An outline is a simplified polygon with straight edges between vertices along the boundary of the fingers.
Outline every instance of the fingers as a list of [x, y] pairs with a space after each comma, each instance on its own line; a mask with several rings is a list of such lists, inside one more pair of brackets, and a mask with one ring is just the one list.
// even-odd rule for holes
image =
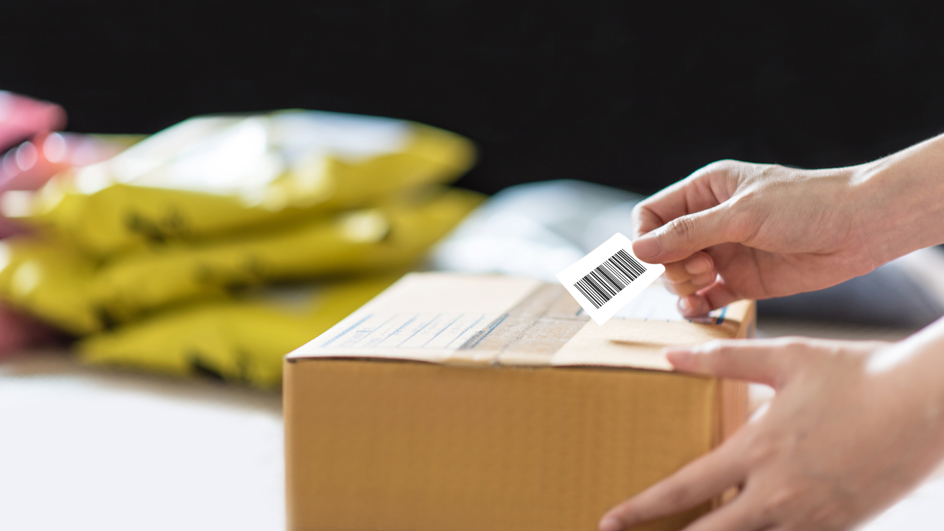
[[669, 282], [665, 284], [668, 291], [681, 297], [690, 295], [714, 283], [717, 275], [715, 272], [711, 271], [706, 273], [697, 275], [686, 281], [677, 283]]
[[728, 213], [726, 202], [735, 193], [740, 176], [746, 168], [752, 165], [730, 160], [715, 162], [698, 170], [685, 179], [674, 184], [638, 204], [633, 211], [634, 241], [634, 251], [640, 259], [652, 263], [667, 263], [681, 260], [697, 251], [719, 243], [737, 241], [733, 228], [737, 225]]
[[[695, 179], [691, 176], [675, 183], [637, 204], [632, 213], [635, 239], [663, 225], [668, 221], [692, 212], [689, 207], [688, 194], [689, 188], [696, 188]], [[714, 204], [709, 204], [709, 208], [720, 202], [715, 200]]]
[[685, 260], [678, 262], [667, 264], [665, 273], [666, 281], [666, 288], [671, 292], [680, 296], [685, 296], [693, 293], [714, 283], [717, 275], [711, 257], [706, 253], [700, 252]]
[[31, 141], [24, 142], [16, 148], [9, 151], [0, 160], [0, 193], [9, 190], [34, 190], [42, 186], [53, 176], [66, 168], [83, 166], [111, 158], [123, 149], [119, 145], [80, 134], [70, 133], [53, 133], [46, 135], [38, 135]]
[[746, 473], [733, 438], [717, 450], [689, 464], [676, 473], [636, 496], [611, 509], [601, 520], [599, 527], [600, 531], [619, 531], [653, 519], [683, 511], [699, 505], [742, 481]]
[[66, 117], [64, 109], [57, 105], [50, 103], [36, 100], [5, 91], [0, 91], [0, 151], [4, 151], [19, 142], [40, 133], [56, 130], [61, 128], [65, 125]]
[[786, 344], [776, 340], [718, 340], [691, 347], [675, 347], [666, 349], [665, 353], [668, 359], [677, 370], [684, 372], [709, 375], [749, 381], [769, 385], [776, 389], [782, 387], [789, 376], [789, 357], [780, 352]]
[[739, 161], [723, 160], [717, 161], [699, 169], [684, 179], [664, 189], [643, 201], [634, 208], [633, 213], [634, 239], [639, 237], [655, 229], [676, 218], [715, 207], [730, 197], [733, 188], [732, 183], [736, 184], [740, 170], [748, 164]]
[[679, 302], [679, 309], [683, 316], [690, 318], [704, 316], [714, 310], [725, 306], [742, 298], [734, 293], [726, 284], [724, 278], [716, 277], [714, 282], [706, 289], [699, 288], [698, 293], [676, 293], [682, 297]]
[[751, 496], [747, 493], [743, 493], [734, 500], [697, 520], [682, 531], [758, 531], [768, 528], [768, 523], [759, 507], [761, 506], [760, 501]]
[[680, 282], [688, 280], [697, 275], [713, 272], [714, 268], [714, 264], [713, 260], [707, 253], [699, 252], [682, 261], [666, 264], [666, 270], [665, 274], [668, 280], [675, 282]]
[[640, 259], [650, 263], [666, 263], [682, 260], [701, 250], [723, 243], [738, 241], [737, 225], [734, 221], [728, 207], [723, 204], [709, 209], [675, 218], [665, 224], [638, 238], [633, 243], [633, 250]]

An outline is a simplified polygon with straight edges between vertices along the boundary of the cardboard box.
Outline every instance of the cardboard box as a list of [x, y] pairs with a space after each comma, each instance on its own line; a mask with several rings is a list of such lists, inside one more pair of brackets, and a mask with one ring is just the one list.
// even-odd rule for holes
[[[675, 373], [659, 351], [665, 345], [694, 344], [717, 338], [744, 337], [753, 332], [754, 306], [751, 302], [736, 303], [705, 323], [686, 322], [665, 306], [675, 301], [658, 285], [641, 296], [637, 304], [600, 327], [588, 319], [563, 287], [522, 278], [428, 273], [408, 275], [329, 331], [286, 358], [284, 386], [288, 528], [299, 531], [593, 531], [605, 510], [661, 479], [718, 444], [745, 420], [746, 385]], [[644, 529], [679, 529], [710, 508], [705, 506], [651, 524]]]

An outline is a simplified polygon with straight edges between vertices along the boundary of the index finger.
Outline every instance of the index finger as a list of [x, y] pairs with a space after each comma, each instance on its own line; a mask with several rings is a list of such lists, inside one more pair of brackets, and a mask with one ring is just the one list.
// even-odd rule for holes
[[633, 210], [633, 240], [679, 217], [715, 207], [727, 199], [727, 190], [714, 181], [718, 175], [726, 176], [734, 171], [732, 165], [737, 163], [730, 161], [720, 161], [704, 167], [637, 204]]

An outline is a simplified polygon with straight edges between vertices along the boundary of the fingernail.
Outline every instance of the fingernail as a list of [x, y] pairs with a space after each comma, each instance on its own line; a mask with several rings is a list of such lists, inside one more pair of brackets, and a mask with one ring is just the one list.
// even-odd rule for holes
[[636, 240], [633, 244], [633, 250], [638, 257], [644, 260], [651, 259], [655, 259], [661, 252], [661, 246], [655, 236], [646, 236]]
[[708, 259], [700, 255], [699, 257], [686, 263], [685, 267], [686, 271], [690, 274], [695, 275], [709, 271], [711, 267], [711, 265]]
[[599, 527], [599, 531], [620, 531], [622, 528], [622, 524], [618, 519], [611, 517], [606, 517], [600, 522]]
[[683, 297], [679, 299], [678, 304], [679, 308], [683, 314], [689, 314], [692, 310], [692, 306], [690, 300], [689, 302], [689, 297]]

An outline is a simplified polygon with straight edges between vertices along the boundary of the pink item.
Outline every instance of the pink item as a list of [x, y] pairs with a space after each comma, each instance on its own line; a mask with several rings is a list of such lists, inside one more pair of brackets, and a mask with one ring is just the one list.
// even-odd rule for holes
[[[91, 164], [112, 157], [121, 150], [118, 146], [82, 134], [55, 132], [66, 124], [66, 112], [58, 105], [29, 98], [0, 90], [0, 194], [10, 190], [34, 190], [40, 188], [53, 176], [65, 169]], [[0, 238], [23, 232], [23, 228], [0, 215]]]
[[0, 360], [17, 354], [25, 350], [55, 343], [59, 335], [54, 329], [31, 317], [16, 312], [4, 306], [0, 306]]
[[66, 114], [63, 108], [55, 104], [36, 100], [5, 91], [0, 91], [0, 151], [5, 151], [17, 143], [31, 138], [40, 133], [45, 133], [62, 129], [66, 122]]

